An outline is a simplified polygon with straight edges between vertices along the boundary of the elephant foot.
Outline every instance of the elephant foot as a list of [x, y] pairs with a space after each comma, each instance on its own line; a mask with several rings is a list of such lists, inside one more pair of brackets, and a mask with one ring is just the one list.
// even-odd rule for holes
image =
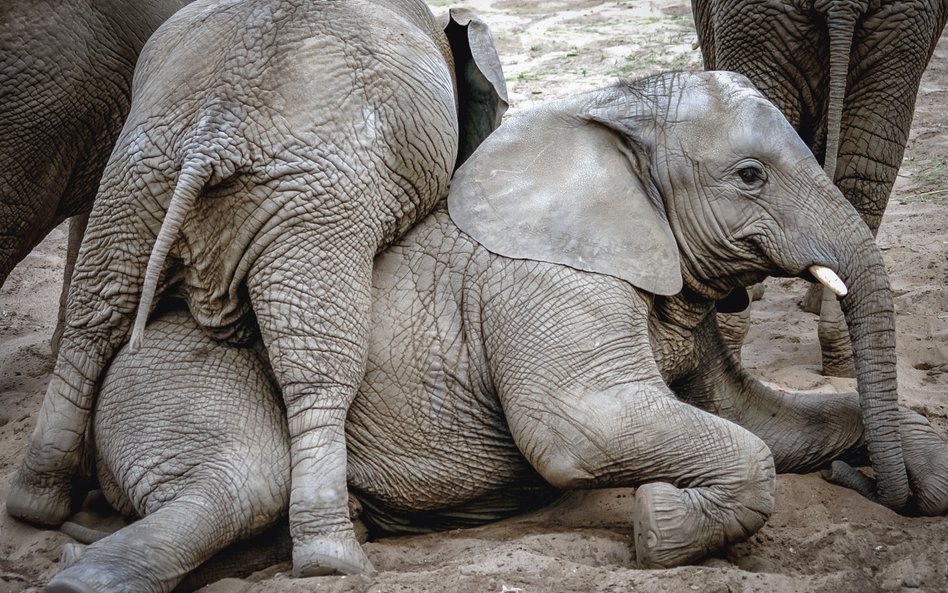
[[44, 593], [97, 593], [103, 590], [96, 586], [88, 583], [64, 573], [59, 573], [47, 585]]
[[765, 285], [762, 283], [758, 283], [747, 287], [748, 295], [751, 301], [757, 301], [763, 298], [765, 291]]
[[643, 485], [636, 490], [632, 517], [637, 567], [642, 568], [669, 568], [693, 562], [729, 544], [744, 540], [762, 527], [773, 509], [773, 470], [771, 465], [763, 472], [764, 481], [752, 480], [738, 486], [734, 484], [681, 489], [665, 482], [654, 482]]
[[[708, 538], [709, 532], [704, 524], [710, 522], [686, 492], [666, 483], [656, 482], [643, 485], [636, 490], [632, 516], [637, 568], [669, 568], [689, 563], [702, 557], [724, 543], [712, 545]], [[712, 535], [711, 539], [722, 539]]]
[[855, 370], [852, 358], [830, 352], [824, 351], [822, 355], [822, 375], [828, 377], [855, 378]]
[[[907, 470], [914, 495], [918, 512], [927, 516], [938, 516], [948, 513], [948, 443], [940, 442], [928, 447], [918, 457], [910, 448], [907, 452]], [[918, 463], [914, 461], [920, 459]]]
[[74, 563], [64, 568], [50, 580], [45, 589], [45, 593], [116, 593], [120, 592], [155, 593], [168, 590], [159, 583], [147, 578], [142, 578], [141, 574], [119, 568], [117, 562], [106, 564], [99, 562], [84, 562], [82, 557], [94, 555], [91, 551], [86, 555], [83, 551]]
[[336, 574], [348, 575], [365, 574], [373, 574], [375, 570], [352, 531], [342, 533], [308, 538], [294, 541], [293, 552], [293, 578], [320, 576]]
[[72, 514], [71, 480], [55, 474], [42, 474], [28, 470], [26, 466], [22, 466], [12, 481], [7, 497], [6, 508], [9, 515], [18, 519], [42, 526], [59, 526]]
[[878, 503], [877, 490], [875, 481], [857, 469], [840, 460], [834, 460], [829, 469], [823, 470], [822, 475], [824, 479], [833, 484], [853, 490], [857, 492], [866, 498]]
[[360, 501], [350, 492], [348, 495], [348, 500], [347, 507], [350, 521], [353, 523], [353, 528], [357, 542], [361, 544], [365, 543], [368, 539], [368, 527], [361, 517], [363, 512], [363, 508]]

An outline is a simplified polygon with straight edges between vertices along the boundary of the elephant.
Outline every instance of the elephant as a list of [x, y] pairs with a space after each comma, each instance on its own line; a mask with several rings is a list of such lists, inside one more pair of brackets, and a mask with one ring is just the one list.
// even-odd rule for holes
[[[948, 2], [943, 0], [691, 0], [705, 67], [711, 70], [729, 70], [744, 74], [784, 113], [874, 234], [878, 230], [902, 160], [911, 125], [921, 78], [948, 18]], [[821, 313], [819, 329], [824, 375], [853, 377], [852, 355], [845, 325], [834, 295], [824, 289], [821, 303], [808, 305], [807, 309]]]
[[[456, 172], [447, 200], [374, 260], [368, 369], [346, 419], [348, 486], [373, 529], [393, 533], [469, 527], [538, 507], [565, 489], [637, 486], [632, 521], [637, 565], [667, 568], [690, 562], [757, 532], [774, 509], [775, 472], [809, 471], [832, 463], [832, 477], [893, 508], [937, 515], [948, 511], [948, 446], [924, 417], [896, 405], [890, 291], [874, 238], [781, 114], [742, 76], [728, 72], [664, 73], [540, 105], [509, 117]], [[165, 591], [227, 543], [257, 533], [286, 510], [290, 495], [290, 438], [263, 338], [230, 345], [205, 334], [185, 309], [166, 300], [151, 319], [152, 340], [135, 355], [121, 348], [101, 385], [93, 426], [97, 473], [106, 497], [119, 509], [145, 518], [81, 550], [68, 549], [68, 566], [53, 578], [47, 591]], [[781, 393], [755, 380], [726, 349], [713, 314], [727, 294], [767, 275], [814, 275], [843, 292], [861, 376], [860, 394]], [[876, 470], [875, 483], [848, 465], [868, 459]], [[875, 433], [895, 431], [892, 444]]]
[[131, 11], [126, 0], [99, 0], [92, 2], [69, 0], [57, 3], [55, 10], [32, 0], [5, 0], [0, 9], [0, 88], [4, 100], [0, 101], [0, 287], [14, 267], [55, 227], [70, 218], [69, 236], [59, 320], [52, 344], [55, 353], [62, 328], [65, 299], [78, 250], [102, 173], [129, 109], [133, 68], [145, 41], [160, 24], [190, 0], [159, 0], [138, 5]]
[[61, 348], [28, 450], [7, 494], [7, 512], [14, 517], [45, 525], [59, 525], [70, 513], [96, 382], [117, 349], [129, 338], [132, 350], [142, 347], [144, 324], [157, 299], [172, 287], [186, 298], [193, 315], [209, 333], [236, 342], [246, 339], [249, 325], [258, 325], [289, 416], [292, 469], [290, 512], [296, 575], [373, 571], [354, 535], [347, 509], [344, 419], [365, 371], [372, 261], [377, 252], [408, 229], [446, 195], [452, 170], [498, 125], [507, 103], [503, 75], [489, 27], [469, 10], [454, 10], [438, 22], [421, 0], [197, 0], [171, 17], [148, 39], [136, 67], [130, 113], [106, 168], [79, 253], [69, 296]]

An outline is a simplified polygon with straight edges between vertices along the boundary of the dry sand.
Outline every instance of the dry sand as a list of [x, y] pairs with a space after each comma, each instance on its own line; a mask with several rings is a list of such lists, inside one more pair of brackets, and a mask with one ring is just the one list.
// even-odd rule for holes
[[[664, 571], [630, 570], [630, 489], [577, 493], [542, 512], [479, 528], [424, 536], [383, 539], [365, 546], [380, 574], [373, 577], [327, 577], [294, 581], [288, 577], [289, 563], [276, 566], [245, 581], [225, 580], [210, 587], [214, 591], [288, 592], [295, 591], [439, 591], [517, 593], [604, 591], [805, 592], [948, 591], [948, 518], [905, 518], [824, 481], [816, 474], [779, 476], [777, 512], [757, 535], [697, 565]], [[943, 36], [923, 81], [906, 158], [879, 236], [894, 287], [898, 318], [899, 381], [901, 402], [928, 416], [944, 436], [948, 433], [948, 232], [948, 35]], [[689, 3], [677, 0], [623, 2], [588, 0], [477, 0], [471, 2], [492, 25], [505, 66], [514, 108], [598, 87], [620, 76], [632, 77], [665, 69], [700, 69]], [[24, 450], [53, 365], [47, 342], [54, 326], [65, 247], [65, 228], [55, 230], [12, 274], [0, 292], [0, 500], [5, 499], [9, 478]], [[786, 388], [852, 391], [853, 381], [821, 378], [814, 317], [796, 307], [804, 289], [802, 281], [770, 280], [764, 300], [754, 305], [754, 324], [743, 360], [760, 378]], [[58, 532], [38, 530], [0, 514], [0, 593], [33, 590], [54, 575], [60, 548], [70, 539]], [[437, 13], [450, 3], [439, 0], [430, 3]]]

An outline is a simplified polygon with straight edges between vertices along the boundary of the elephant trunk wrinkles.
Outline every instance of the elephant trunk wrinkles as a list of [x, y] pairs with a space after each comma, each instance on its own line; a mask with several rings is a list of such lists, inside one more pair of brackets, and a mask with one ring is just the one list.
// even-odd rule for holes
[[826, 141], [824, 159], [824, 172], [834, 183], [838, 156], [842, 114], [846, 90], [853, 36], [856, 22], [860, 15], [866, 12], [865, 2], [859, 2], [836, 0], [817, 0], [814, 5], [815, 9], [826, 16], [829, 32], [829, 82]]
[[876, 475], [878, 502], [896, 510], [905, 506], [910, 494], [901, 445], [897, 384], [895, 323], [894, 306], [889, 282], [880, 252], [870, 231], [848, 204], [840, 203], [838, 216], [828, 217], [832, 222], [828, 228], [839, 229], [842, 236], [851, 238], [838, 252], [839, 274], [849, 288], [849, 294], [840, 300], [850, 333], [859, 395], [869, 456]]

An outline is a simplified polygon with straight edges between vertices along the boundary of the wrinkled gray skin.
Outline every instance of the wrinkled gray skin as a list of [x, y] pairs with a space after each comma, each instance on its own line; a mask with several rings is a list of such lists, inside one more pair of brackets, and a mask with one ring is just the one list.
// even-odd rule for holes
[[[462, 527], [497, 519], [543, 504], [561, 489], [638, 486], [632, 520], [638, 566], [665, 567], [687, 563], [756, 532], [774, 509], [775, 471], [808, 471], [840, 457], [859, 462], [877, 455], [864, 422], [885, 384], [862, 380], [864, 394], [841, 395], [778, 393], [755, 380], [729, 354], [715, 323], [714, 300], [766, 274], [798, 274], [816, 260], [834, 268], [853, 288], [844, 303], [855, 331], [857, 357], [878, 372], [894, 361], [890, 330], [875, 324], [892, 314], [879, 253], [868, 231], [782, 116], [737, 74], [667, 74], [582, 95], [516, 114], [500, 127], [455, 175], [447, 210], [441, 207], [375, 259], [368, 371], [347, 419], [348, 481], [370, 524], [396, 532]], [[136, 357], [121, 350], [103, 383], [94, 424], [100, 480], [112, 504], [146, 518], [70, 557], [72, 564], [52, 580], [49, 591], [167, 591], [183, 574], [234, 539], [256, 532], [281, 512], [289, 496], [287, 434], [262, 348], [225, 346], [197, 330], [184, 311], [153, 321], [152, 340]], [[516, 207], [537, 208], [528, 224], [541, 235], [545, 212], [575, 206], [599, 233], [589, 241], [627, 255], [626, 279], [576, 267], [598, 268], [595, 258], [571, 265], [497, 255], [454, 224], [486, 232], [464, 216], [483, 199], [502, 202], [507, 193]], [[891, 425], [905, 451], [898, 458], [920, 511], [938, 515], [948, 510], [948, 447], [924, 418], [893, 403]], [[669, 227], [674, 268], [648, 271], [655, 254], [641, 235], [603, 237], [599, 216], [635, 211]], [[565, 223], [541, 242], [545, 249], [579, 230]], [[630, 281], [666, 286], [683, 280], [667, 297], [634, 286]], [[871, 350], [864, 336], [866, 323], [879, 332]], [[865, 493], [886, 498], [872, 483], [860, 485]], [[744, 171], [757, 167], [763, 183]], [[562, 251], [566, 260], [584, 249]], [[645, 267], [634, 270], [636, 252]], [[615, 229], [635, 225], [626, 218]]]
[[184, 296], [198, 323], [216, 335], [240, 342], [256, 319], [289, 417], [292, 469], [290, 520], [294, 541], [294, 574], [371, 572], [371, 566], [353, 534], [346, 507], [344, 419], [363, 376], [368, 338], [372, 259], [445, 196], [452, 171], [498, 123], [506, 105], [502, 74], [488, 27], [464, 10], [439, 24], [421, 0], [200, 0], [179, 11], [151, 36], [136, 68], [131, 112], [106, 169], [76, 265], [60, 352], [27, 454], [8, 494], [7, 510], [13, 516], [41, 524], [59, 524], [70, 514], [72, 482], [77, 473], [96, 383], [109, 360], [130, 335], [133, 348], [142, 345], [144, 323], [157, 297], [172, 285]]
[[[713, 70], [729, 70], [744, 74], [786, 115], [846, 197], [874, 233], [878, 229], [903, 156], [913, 116], [920, 79], [948, 18], [948, 0], [691, 0], [706, 68]], [[825, 375], [854, 376], [849, 338], [835, 296], [823, 290], [822, 305], [812, 309], [822, 311], [819, 329]]]
[[154, 29], [190, 0], [157, 0], [135, 3], [124, 0], [63, 0], [54, 4], [35, 0], [4, 0], [0, 5], [0, 195], [0, 287], [15, 266], [55, 227], [71, 217], [61, 310], [53, 345], [55, 352], [61, 327], [66, 295], [75, 260], [101, 175], [129, 110], [133, 71], [137, 56]]

